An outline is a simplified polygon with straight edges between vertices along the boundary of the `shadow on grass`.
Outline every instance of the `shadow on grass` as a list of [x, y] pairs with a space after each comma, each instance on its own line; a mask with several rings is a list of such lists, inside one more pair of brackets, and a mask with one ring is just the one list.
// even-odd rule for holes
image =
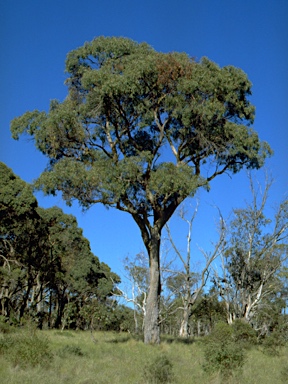
[[107, 343], [111, 343], [116, 344], [121, 343], [125, 343], [131, 340], [133, 338], [129, 336], [124, 336], [126, 337], [118, 337], [108, 340], [106, 340]]
[[[143, 342], [143, 335], [139, 334], [138, 335], [134, 334], [131, 334], [127, 335], [118, 335], [114, 338], [112, 338], [108, 340], [105, 341], [108, 343], [118, 344], [121, 343], [125, 343], [129, 341], [134, 340], [138, 342]], [[175, 344], [183, 344], [190, 345], [195, 343], [196, 342], [194, 338], [184, 338], [172, 336], [163, 335], [161, 338], [161, 343], [165, 343], [170, 344], [174, 343]]]
[[168, 344], [176, 343], [190, 345], [196, 342], [194, 338], [184, 338], [172, 336], [164, 336], [161, 338], [161, 342], [166, 342]]
[[113, 338], [106, 340], [107, 343], [112, 343], [116, 344], [121, 343], [125, 343], [132, 340], [139, 342], [143, 342], [143, 335], [139, 334], [128, 334], [124, 335], [119, 334]]

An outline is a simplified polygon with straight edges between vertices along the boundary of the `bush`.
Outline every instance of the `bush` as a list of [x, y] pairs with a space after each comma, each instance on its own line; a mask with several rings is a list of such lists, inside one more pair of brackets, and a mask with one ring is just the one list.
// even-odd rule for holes
[[271, 334], [272, 335], [267, 336], [262, 340], [263, 352], [268, 355], [273, 356], [278, 356], [280, 352], [281, 347], [285, 346], [285, 341], [281, 332], [275, 331]]
[[168, 357], [164, 355], [161, 355], [157, 357], [153, 361], [146, 365], [145, 364], [143, 376], [145, 383], [152, 384], [170, 383], [173, 382], [174, 376], [172, 370], [172, 364]]
[[35, 366], [39, 365], [44, 366], [48, 365], [52, 358], [52, 354], [50, 350], [48, 341], [46, 338], [38, 336], [34, 333], [23, 332], [23, 333], [6, 336], [6, 337], [2, 339], [2, 347], [0, 347], [5, 358], [15, 366], [19, 366], [23, 368], [30, 366]]
[[243, 346], [236, 342], [233, 333], [233, 327], [221, 322], [217, 324], [209, 336], [206, 337], [204, 344], [204, 354], [205, 362], [203, 366], [204, 370], [209, 374], [219, 372], [223, 376], [231, 376], [234, 371], [240, 371], [245, 361], [245, 356]]
[[242, 347], [248, 348], [253, 345], [257, 344], [257, 337], [256, 333], [250, 324], [243, 321], [239, 319], [238, 319], [232, 324], [233, 337], [235, 341], [235, 342], [240, 343], [244, 346]]

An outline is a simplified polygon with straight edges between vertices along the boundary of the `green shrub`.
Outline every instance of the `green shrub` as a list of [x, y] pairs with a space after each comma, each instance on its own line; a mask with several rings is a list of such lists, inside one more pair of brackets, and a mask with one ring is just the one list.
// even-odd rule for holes
[[253, 345], [257, 344], [257, 337], [256, 333], [250, 324], [243, 321], [239, 319], [237, 319], [232, 325], [233, 337], [235, 341], [235, 342], [240, 343], [244, 346], [242, 347], [248, 348]]
[[174, 376], [172, 370], [172, 364], [168, 357], [164, 355], [159, 355], [161, 356], [156, 357], [153, 361], [146, 365], [145, 364], [143, 376], [145, 383], [150, 384], [154, 384], [169, 383], [173, 382], [174, 378]]
[[26, 332], [21, 332], [23, 333], [18, 333], [5, 337], [2, 343], [2, 349], [4, 357], [15, 366], [19, 366], [23, 368], [30, 366], [35, 366], [39, 365], [44, 366], [48, 365], [52, 358], [52, 354], [49, 347], [49, 343], [47, 338], [40, 337], [34, 333]]
[[223, 376], [231, 376], [234, 371], [240, 371], [244, 364], [245, 360], [245, 354], [242, 345], [235, 341], [233, 333], [233, 327], [221, 322], [217, 324], [211, 334], [206, 337], [204, 344], [204, 356], [205, 360], [203, 367], [206, 372], [210, 374], [218, 372]]
[[281, 332], [274, 331], [271, 335], [267, 336], [262, 340], [263, 352], [268, 355], [273, 356], [278, 356], [280, 352], [280, 349], [285, 345], [285, 341]]

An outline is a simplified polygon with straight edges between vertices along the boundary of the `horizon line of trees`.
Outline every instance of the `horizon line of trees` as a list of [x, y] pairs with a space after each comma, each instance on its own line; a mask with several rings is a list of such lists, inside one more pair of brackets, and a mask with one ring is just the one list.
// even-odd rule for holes
[[[0, 195], [0, 317], [11, 324], [22, 324], [28, 320], [36, 323], [39, 328], [114, 330], [142, 334], [149, 287], [149, 258], [142, 252], [133, 259], [125, 258], [124, 268], [130, 284], [126, 291], [120, 289], [121, 278], [91, 252], [89, 242], [83, 235], [74, 216], [65, 214], [59, 207], [44, 209], [39, 207], [30, 185], [19, 178], [4, 163], [0, 163], [1, 186]], [[174, 242], [169, 226], [166, 231], [175, 257], [162, 258], [161, 272], [163, 287], [160, 306], [160, 325], [162, 333], [181, 337], [201, 336], [209, 334], [217, 322], [224, 321], [231, 324], [240, 319], [251, 325], [260, 337], [265, 337], [274, 332], [281, 332], [287, 340], [288, 331], [287, 296], [288, 291], [287, 244], [287, 200], [281, 203], [273, 219], [266, 217], [264, 212], [271, 183], [267, 183], [260, 200], [251, 178], [252, 202], [242, 209], [233, 209], [233, 219], [227, 224], [222, 220], [219, 240], [210, 255], [203, 251], [206, 261], [203, 271], [197, 273], [190, 268], [192, 255], [191, 250], [192, 225], [199, 205], [189, 221], [185, 215], [185, 210], [180, 210], [180, 218], [188, 223], [187, 253], [182, 255]], [[215, 267], [216, 255], [221, 261], [221, 273]], [[177, 269], [173, 263], [176, 256], [183, 266]], [[125, 299], [128, 306], [120, 304], [119, 296]]]

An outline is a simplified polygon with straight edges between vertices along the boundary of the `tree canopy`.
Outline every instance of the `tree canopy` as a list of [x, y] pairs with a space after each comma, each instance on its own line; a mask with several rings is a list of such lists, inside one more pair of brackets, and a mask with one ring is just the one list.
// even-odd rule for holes
[[[100, 37], [69, 53], [66, 62], [68, 96], [64, 102], [52, 101], [49, 113], [34, 111], [12, 121], [11, 127], [14, 138], [18, 138], [20, 133], [25, 132], [34, 136], [36, 145], [50, 160], [50, 166], [37, 183], [47, 192], [63, 191], [64, 198], [69, 202], [76, 197], [84, 207], [99, 202], [128, 211], [134, 215], [158, 214], [193, 193], [197, 187], [205, 185], [217, 175], [226, 171], [237, 172], [245, 165], [251, 168], [259, 168], [270, 151], [268, 144], [260, 142], [257, 133], [248, 127], [254, 121], [254, 108], [247, 99], [251, 92], [251, 84], [242, 70], [229, 66], [222, 68], [206, 58], [197, 63], [185, 53], [158, 53], [146, 44], [139, 44], [128, 39]], [[202, 171], [206, 162], [213, 164], [208, 175]], [[170, 151], [163, 160], [164, 149]]]

